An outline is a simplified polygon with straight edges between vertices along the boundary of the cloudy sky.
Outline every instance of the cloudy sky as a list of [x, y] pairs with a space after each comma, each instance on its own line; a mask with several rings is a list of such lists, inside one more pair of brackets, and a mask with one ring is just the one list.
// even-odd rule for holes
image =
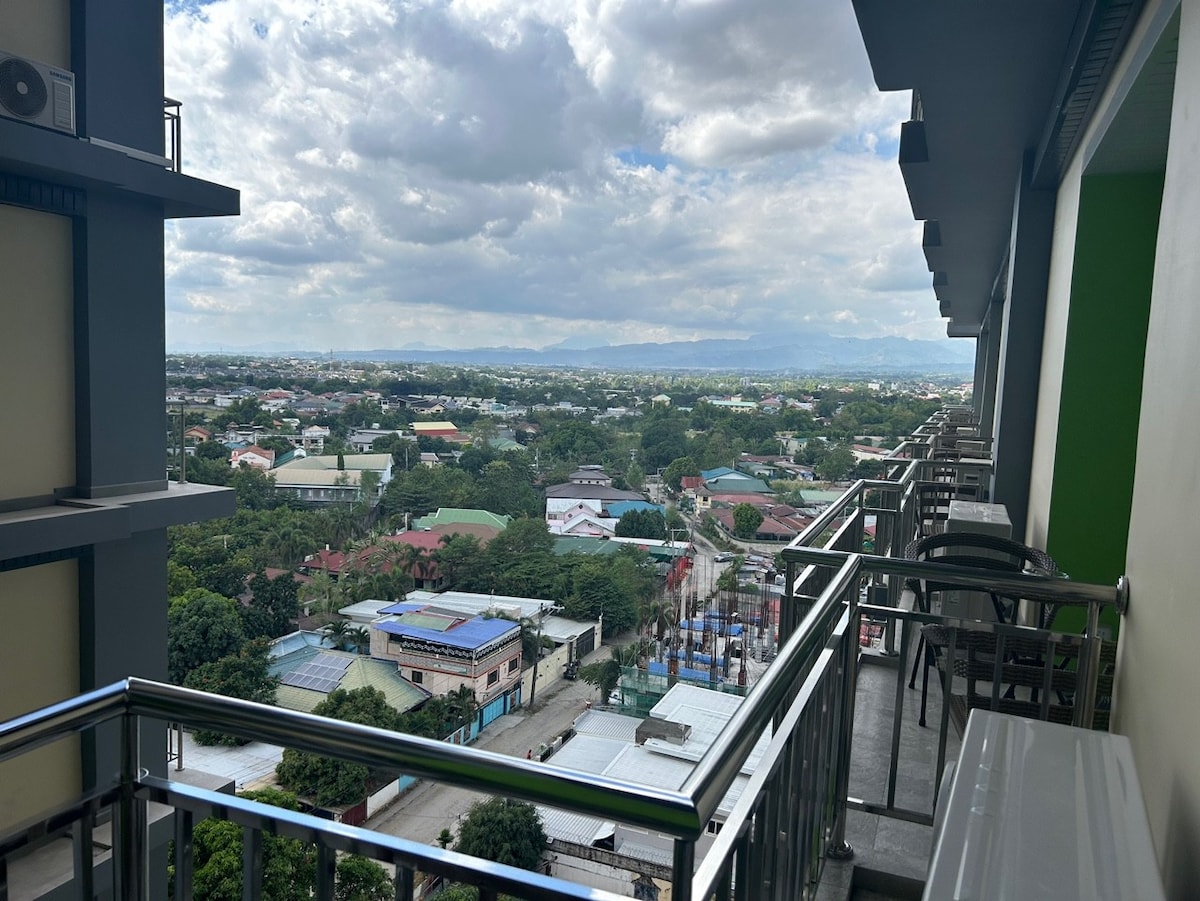
[[275, 345], [304, 349], [578, 345], [734, 337], [796, 329], [843, 335], [945, 336], [895, 158], [909, 97], [876, 92], [848, 0], [525, 0], [191, 0], [166, 5], [166, 93], [183, 101], [184, 172], [241, 189], [239, 218], [175, 221], [167, 229], [168, 347], [197, 348]]

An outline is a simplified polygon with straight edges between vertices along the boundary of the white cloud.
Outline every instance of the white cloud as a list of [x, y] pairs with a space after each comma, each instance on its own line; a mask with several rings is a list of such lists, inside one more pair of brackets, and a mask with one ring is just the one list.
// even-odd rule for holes
[[243, 214], [237, 219], [182, 221], [168, 226], [168, 343], [230, 346], [271, 341], [306, 347], [373, 348], [416, 342], [455, 347], [504, 344], [540, 346], [583, 334], [610, 343], [751, 334], [807, 325], [845, 334], [942, 335], [893, 150], [908, 98], [879, 96], [873, 87], [850, 5], [813, 0], [459, 0], [392, 2], [381, 0], [222, 0], [166, 9], [167, 94], [183, 99], [185, 172], [241, 189]]

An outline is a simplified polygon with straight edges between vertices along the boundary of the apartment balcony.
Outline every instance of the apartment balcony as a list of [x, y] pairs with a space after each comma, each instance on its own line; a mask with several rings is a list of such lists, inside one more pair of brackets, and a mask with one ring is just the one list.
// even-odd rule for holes
[[[1079, 583], [1056, 575], [1013, 573], [905, 559], [903, 551], [922, 526], [921, 490], [928, 483], [975, 498], [986, 496], [986, 446], [950, 447], [960, 441], [978, 441], [961, 411], [946, 411], [897, 451], [890, 479], [857, 482], [785, 551], [789, 592], [780, 608], [780, 653], [683, 785], [654, 787], [499, 755], [133, 678], [0, 724], [0, 761], [30, 753], [51, 742], [80, 733], [121, 746], [121, 771], [112, 780], [0, 837], [0, 898], [25, 896], [46, 879], [45, 855], [57, 852], [69, 892], [87, 899], [109, 885], [118, 898], [167, 897], [166, 844], [173, 838], [174, 898], [192, 898], [192, 829], [207, 816], [233, 821], [244, 828], [243, 898], [261, 895], [263, 836], [295, 837], [316, 847], [318, 899], [333, 898], [336, 855], [355, 852], [395, 868], [397, 899], [419, 898], [420, 874], [476, 885], [485, 901], [502, 893], [528, 899], [620, 899], [635, 895], [616, 894], [234, 796], [167, 777], [166, 760], [139, 758], [143, 730], [163, 730], [163, 721], [216, 730], [621, 823], [671, 838], [671, 865], [656, 865], [652, 874], [671, 899], [843, 899], [868, 889], [886, 897], [919, 897], [930, 859], [940, 778], [959, 750], [958, 720], [973, 707], [1008, 708], [1016, 701], [1000, 690], [1005, 679], [1042, 690], [1020, 710], [1089, 729], [1105, 725], [1113, 676], [1096, 626], [1101, 609], [1125, 604], [1120, 588]], [[924, 578], [1084, 610], [1083, 634], [957, 618], [914, 609], [905, 583]], [[919, 725], [920, 677], [909, 687], [922, 626], [944, 630], [940, 664], [929, 670], [926, 726]], [[770, 743], [715, 837], [708, 826], [764, 731]], [[1021, 676], [1002, 676], [1017, 649], [1042, 648], [1041, 663], [1024, 661]], [[875, 525], [872, 553], [865, 552], [870, 517]], [[978, 641], [989, 643], [991, 656], [974, 654]], [[982, 661], [994, 675], [971, 670]]]

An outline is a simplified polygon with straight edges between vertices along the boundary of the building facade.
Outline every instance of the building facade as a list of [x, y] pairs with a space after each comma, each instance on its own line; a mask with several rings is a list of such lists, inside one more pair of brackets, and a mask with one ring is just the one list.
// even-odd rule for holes
[[994, 458], [993, 499], [1006, 504], [1017, 536], [1048, 551], [1071, 578], [1110, 585], [1124, 572], [1131, 582], [1130, 606], [1121, 623], [1112, 726], [1131, 741], [1167, 895], [1188, 898], [1200, 883], [1200, 712], [1189, 700], [1200, 682], [1194, 647], [1200, 612], [1185, 564], [1194, 554], [1194, 522], [1200, 490], [1189, 448], [1200, 442], [1200, 401], [1191, 389], [1200, 337], [1200, 271], [1195, 250], [1200, 233], [1200, 1], [1149, 0], [1145, 2], [977, 4], [854, 0], [855, 9], [878, 87], [912, 92], [912, 114], [902, 126], [899, 159], [915, 217], [924, 222], [923, 247], [949, 336], [976, 340], [974, 403]]
[[[41, 437], [36, 455], [8, 441], [0, 456], [0, 601], [36, 609], [42, 641], [13, 641], [0, 658], [0, 720], [130, 676], [166, 679], [166, 526], [232, 514], [234, 494], [226, 489], [167, 483], [164, 417], [164, 219], [237, 214], [238, 192], [185, 175], [165, 156], [162, 7], [148, 4], [102, 4], [71, 0], [18, 0], [0, 6], [0, 41], [5, 52], [74, 74], [73, 129], [44, 128], [7, 110], [0, 115], [0, 300], [5, 326], [0, 332], [0, 383], [10, 387], [9, 420]], [[118, 767], [113, 746], [84, 735], [0, 766], [0, 833], [33, 811], [108, 782]], [[162, 761], [163, 732], [147, 729], [142, 734], [147, 760]]]

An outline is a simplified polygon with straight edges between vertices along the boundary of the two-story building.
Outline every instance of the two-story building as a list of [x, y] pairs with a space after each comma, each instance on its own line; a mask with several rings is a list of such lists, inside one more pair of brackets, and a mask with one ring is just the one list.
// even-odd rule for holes
[[381, 609], [379, 618], [371, 623], [371, 657], [395, 662], [402, 676], [435, 696], [455, 691], [464, 685], [471, 689], [484, 712], [481, 727], [519, 704], [521, 672], [521, 628], [517, 622], [504, 618], [465, 614], [424, 602], [401, 602]]

